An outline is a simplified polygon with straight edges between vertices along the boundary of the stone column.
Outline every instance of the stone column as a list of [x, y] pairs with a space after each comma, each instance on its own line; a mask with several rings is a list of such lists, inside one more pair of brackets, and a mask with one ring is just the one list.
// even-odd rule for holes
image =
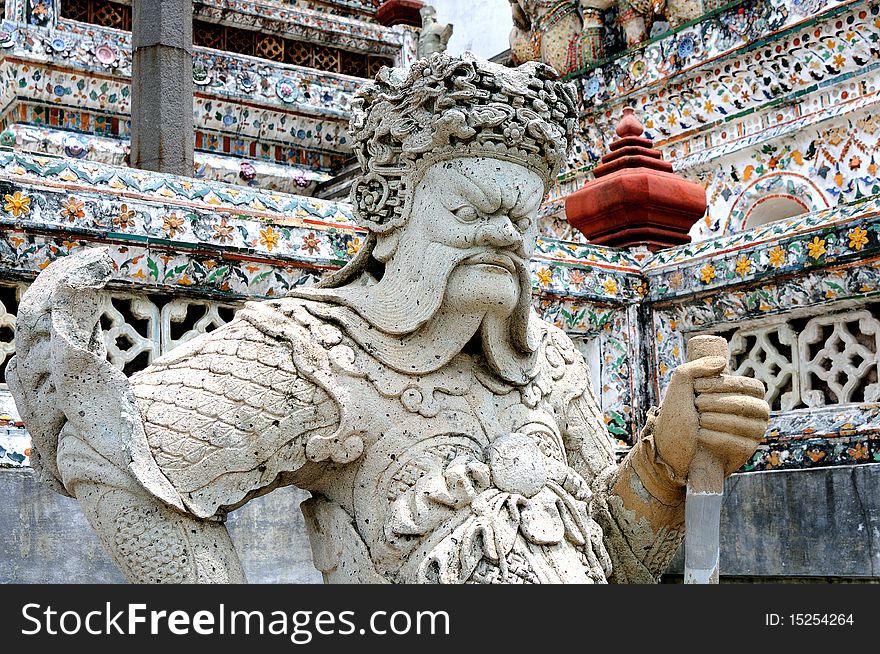
[[194, 137], [193, 113], [192, 46], [192, 0], [133, 0], [132, 42], [131, 163], [132, 167], [192, 177]]

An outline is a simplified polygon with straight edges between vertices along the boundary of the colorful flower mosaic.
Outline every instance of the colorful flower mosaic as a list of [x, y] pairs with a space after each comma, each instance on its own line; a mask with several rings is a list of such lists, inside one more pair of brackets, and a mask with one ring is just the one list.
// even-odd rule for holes
[[[581, 133], [568, 166], [542, 211], [545, 237], [579, 240], [564, 221], [563, 199], [591, 177], [589, 172], [606, 152], [623, 105], [634, 106], [650, 136], [680, 174], [706, 185], [710, 204], [705, 221], [691, 232], [696, 240], [744, 230], [781, 211], [785, 215], [815, 211], [870, 195], [880, 190], [877, 174], [877, 134], [871, 120], [876, 114], [877, 92], [876, 79], [880, 65], [880, 4], [875, 0], [864, 2], [825, 2], [817, 4], [815, 12], [804, 14], [800, 3], [783, 0], [745, 2], [628, 52], [616, 56], [581, 77], [584, 110]], [[678, 46], [686, 36], [693, 45], [683, 59]], [[636, 70], [640, 79], [630, 79]]]
[[[637, 93], [667, 80], [674, 75], [686, 72], [696, 67], [728, 57], [771, 35], [777, 38], [805, 23], [805, 16], [791, 8], [798, 0], [751, 0], [705, 18], [696, 24], [690, 25], [611, 58], [609, 62], [591, 66], [588, 70], [571, 76], [578, 78], [584, 106], [597, 105], [622, 96]], [[835, 15], [860, 2], [852, 0], [836, 1], [832, 0], [824, 4], [821, 14]]]

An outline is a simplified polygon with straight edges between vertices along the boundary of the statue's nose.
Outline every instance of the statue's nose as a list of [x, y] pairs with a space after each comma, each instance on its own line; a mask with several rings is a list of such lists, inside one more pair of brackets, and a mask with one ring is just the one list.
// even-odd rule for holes
[[499, 216], [493, 218], [487, 223], [481, 227], [478, 233], [477, 240], [479, 245], [486, 245], [496, 247], [509, 247], [517, 245], [522, 242], [522, 236], [507, 216]]

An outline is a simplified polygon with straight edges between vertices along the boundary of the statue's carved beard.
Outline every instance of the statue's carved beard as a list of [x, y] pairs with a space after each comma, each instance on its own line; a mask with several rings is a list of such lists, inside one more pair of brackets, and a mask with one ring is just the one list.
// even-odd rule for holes
[[479, 330], [483, 353], [490, 368], [505, 381], [524, 385], [533, 375], [537, 337], [530, 319], [530, 277], [526, 262], [515, 256], [511, 256], [517, 270], [518, 292], [513, 311], [483, 306], [478, 310], [463, 312], [443, 302], [451, 274], [462, 261], [475, 254], [487, 252], [486, 248], [460, 249], [433, 242], [426, 243], [402, 238], [395, 255], [379, 281], [370, 285], [353, 284], [338, 288], [300, 292], [296, 295], [333, 301], [353, 309], [372, 329], [358, 326], [352, 319], [337, 311], [318, 311], [343, 324], [351, 337], [386, 365], [407, 374], [423, 374], [441, 368], [460, 352]]

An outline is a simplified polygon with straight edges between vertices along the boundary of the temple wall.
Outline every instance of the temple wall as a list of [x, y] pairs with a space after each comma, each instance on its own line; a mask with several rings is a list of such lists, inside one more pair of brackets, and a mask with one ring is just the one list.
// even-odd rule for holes
[[[0, 583], [125, 583], [122, 575], [102, 549], [97, 536], [84, 517], [76, 500], [58, 495], [38, 482], [29, 468], [0, 471], [0, 494], [5, 500], [0, 506], [0, 547], [3, 568]], [[294, 488], [284, 488], [255, 500], [229, 516], [227, 526], [250, 583], [321, 583], [321, 575], [311, 563], [311, 553], [303, 519], [298, 506], [309, 494]]]
[[[880, 481], [880, 466], [875, 464], [800, 471], [740, 473], [727, 480], [721, 522], [721, 559], [722, 581], [875, 581], [880, 575], [880, 505], [876, 489]], [[0, 552], [2, 556], [2, 583], [123, 583], [123, 577], [101, 549], [95, 532], [89, 527], [76, 501], [60, 496], [37, 483], [29, 469], [0, 470], [0, 493], [6, 499], [0, 506]], [[255, 500], [229, 515], [228, 527], [250, 583], [320, 583], [321, 577], [311, 564], [308, 538], [298, 505], [306, 493], [287, 487]], [[663, 580], [680, 581], [683, 568], [682, 550], [672, 562]]]
[[577, 87], [582, 111], [580, 136], [553, 197], [545, 206], [545, 233], [550, 237], [579, 240], [583, 238], [564, 222], [563, 198], [592, 178], [591, 171], [607, 151], [623, 106], [633, 106], [655, 145], [682, 175], [706, 186], [709, 202], [707, 216], [690, 231], [694, 241], [728, 235], [765, 222], [849, 202], [880, 192], [876, 156], [878, 139], [877, 110], [880, 61], [880, 4], [876, 0], [803, 2], [787, 0], [753, 0], [736, 3], [692, 25], [687, 25], [612, 56], [570, 76]]
[[[283, 3], [248, 0], [206, 0], [195, 3], [193, 62], [195, 149], [194, 177], [311, 196], [317, 184], [327, 180], [352, 157], [346, 133], [352, 95], [365, 77], [374, 75], [382, 65], [411, 62], [415, 50], [414, 29], [405, 26], [383, 27], [372, 20], [373, 3], [340, 0], [338, 9], [350, 8], [354, 16], [301, 7]], [[12, 0], [6, 3], [6, 18], [0, 30], [0, 143], [30, 151], [126, 166], [130, 137], [131, 32], [123, 14], [130, 9], [128, 0], [114, 0], [115, 14], [96, 12], [90, 0]]]

